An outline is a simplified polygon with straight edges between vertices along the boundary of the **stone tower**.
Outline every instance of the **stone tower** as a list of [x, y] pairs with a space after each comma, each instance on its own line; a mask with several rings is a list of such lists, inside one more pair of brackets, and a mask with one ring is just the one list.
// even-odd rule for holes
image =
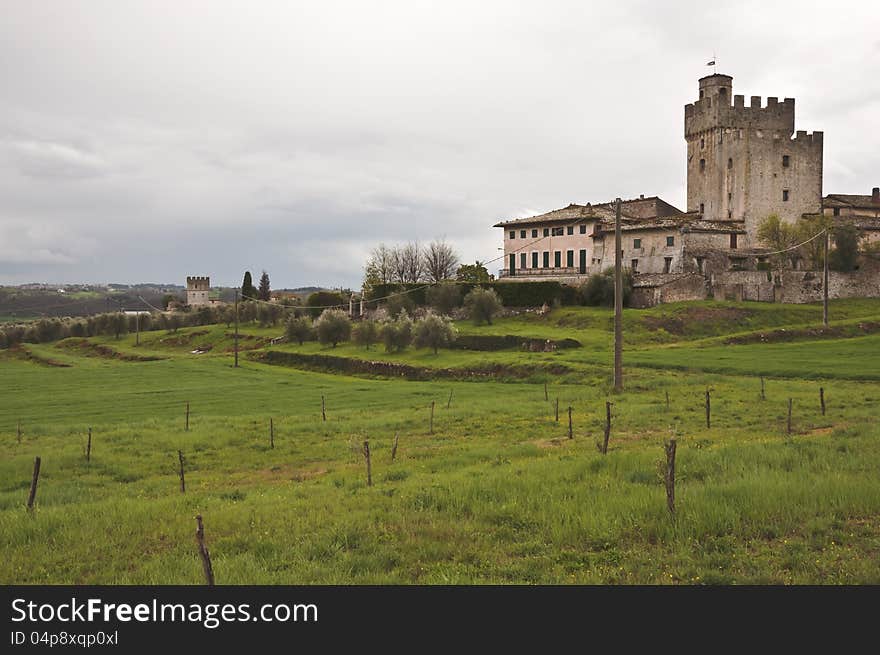
[[187, 304], [194, 307], [202, 306], [210, 304], [209, 298], [210, 282], [209, 277], [193, 277], [187, 276]]
[[752, 96], [747, 107], [742, 95], [732, 96], [732, 76], [714, 74], [699, 79], [699, 100], [685, 106], [685, 136], [687, 143], [687, 210], [701, 212], [707, 221], [743, 221], [750, 243], [742, 245], [756, 247], [756, 232], [762, 220], [774, 212], [787, 222], [793, 222], [806, 213], [821, 212], [822, 191], [823, 132], [798, 131], [794, 137], [795, 99], [786, 97], [780, 104], [777, 97], [769, 97], [763, 108], [760, 96]]

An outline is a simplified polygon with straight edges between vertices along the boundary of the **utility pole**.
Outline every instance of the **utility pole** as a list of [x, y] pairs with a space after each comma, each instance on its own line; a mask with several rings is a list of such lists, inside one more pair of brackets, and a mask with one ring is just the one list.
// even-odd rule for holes
[[139, 344], [139, 320], [140, 310], [136, 310], [136, 346], [140, 345]]
[[239, 315], [238, 311], [239, 297], [239, 290], [235, 289], [234, 303], [235, 311], [235, 325], [234, 348], [234, 367], [238, 368], [238, 354], [239, 332]]
[[622, 354], [622, 316], [623, 294], [622, 261], [621, 206], [621, 199], [617, 197], [616, 202], [615, 229], [615, 260], [614, 307], [614, 391], [619, 394], [623, 389]]
[[828, 258], [829, 252], [829, 233], [826, 227], [824, 238], [823, 287], [823, 324], [826, 328], [829, 323], [828, 306], [829, 292], [828, 288], [829, 280], [829, 263]]

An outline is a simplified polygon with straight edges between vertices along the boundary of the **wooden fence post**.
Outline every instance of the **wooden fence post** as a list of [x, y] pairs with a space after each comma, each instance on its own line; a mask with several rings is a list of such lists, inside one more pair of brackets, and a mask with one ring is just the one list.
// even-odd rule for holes
[[395, 435], [391, 452], [391, 462], [395, 461], [399, 438], [399, 434], [395, 434]]
[[765, 400], [765, 383], [764, 378], [762, 375], [760, 379], [761, 385], [761, 400]]
[[22, 430], [21, 429], [21, 420], [19, 419], [17, 426], [17, 443], [21, 443]]
[[323, 394], [322, 394], [321, 398], [321, 402], [322, 420], [326, 422], [325, 402], [325, 398]]
[[363, 451], [365, 458], [366, 462], [367, 474], [367, 482], [368, 486], [372, 486], [371, 469], [371, 461], [369, 443], [367, 439], [363, 443]]
[[675, 471], [676, 441], [674, 437], [665, 444], [666, 460], [665, 482], [667, 501], [667, 506], [670, 513], [674, 518], [675, 514]]
[[606, 400], [606, 418], [604, 434], [604, 438], [602, 450], [603, 455], [607, 454], [607, 451], [609, 442], [611, 426], [611, 409], [612, 403]]
[[555, 400], [555, 420], [558, 424], [559, 420], [559, 401], [558, 396]]
[[666, 407], [667, 411], [669, 410], [670, 406], [669, 394], [668, 389], [665, 393], [666, 403]]
[[787, 427], [787, 434], [791, 435], [792, 417], [792, 398], [789, 398], [788, 403]]
[[549, 401], [548, 390], [548, 388], [546, 380], [545, 379], [544, 385], [544, 389], [545, 401]]
[[572, 412], [572, 408], [570, 405], [568, 408], [568, 438], [573, 440]]
[[273, 418], [270, 417], [270, 448], [274, 449], [274, 422]]
[[454, 390], [450, 389], [449, 398], [448, 396], [447, 407], [445, 408], [449, 409], [451, 405], [451, 401], [453, 396], [453, 391]]
[[190, 404], [188, 401], [186, 404], [186, 412], [185, 427], [185, 431], [189, 431], [189, 424], [190, 408]]
[[705, 404], [706, 420], [706, 424], [707, 428], [710, 428], [711, 422], [710, 416], [711, 412], [711, 408], [710, 393], [708, 387], [705, 393]]
[[28, 511], [33, 511], [37, 488], [37, 485], [40, 471], [41, 459], [38, 455], [34, 461], [34, 465], [31, 484], [27, 504]]
[[90, 460], [91, 443], [92, 437], [92, 430], [90, 426], [88, 429], [88, 435], [86, 453], [86, 457], [88, 463]]
[[215, 582], [210, 556], [206, 544], [205, 540], [203, 523], [201, 514], [196, 516], [197, 524], [196, 538], [207, 586], [214, 586]]
[[433, 435], [433, 422], [435, 405], [435, 401], [432, 400], [431, 404], [429, 424], [429, 434]]
[[824, 388], [820, 386], [820, 399], [821, 413], [823, 416], [826, 414], [826, 410], [824, 394]]
[[180, 489], [181, 493], [185, 493], [185, 488], [184, 465], [184, 457], [181, 450], [178, 450], [179, 465], [179, 469]]

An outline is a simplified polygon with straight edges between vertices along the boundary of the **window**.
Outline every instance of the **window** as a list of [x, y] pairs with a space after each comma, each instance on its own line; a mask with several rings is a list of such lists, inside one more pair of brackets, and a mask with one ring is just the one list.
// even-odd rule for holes
[[570, 268], [574, 268], [574, 250], [568, 250], [566, 253], [566, 266]]
[[732, 193], [728, 193], [728, 203], [732, 202]]
[[527, 266], [527, 257], [526, 253], [520, 253], [520, 268], [524, 270]]
[[574, 226], [567, 226], [567, 234], [569, 235], [573, 235], [574, 231]]
[[726, 97], [727, 89], [728, 88], [722, 87], [719, 90], [719, 96], [724, 97]]
[[703, 149], [704, 149], [705, 145], [705, 139], [703, 138], [701, 138], [700, 143], [700, 148]]
[[674, 236], [667, 236], [666, 239], [666, 247], [670, 247], [674, 246], [675, 238]]
[[699, 97], [702, 99], [704, 96], [704, 91], [702, 88], [699, 92]]
[[525, 239], [527, 235], [527, 231], [525, 230], [521, 230], [520, 233], [520, 237], [521, 239]]
[[731, 250], [732, 249], [736, 249], [737, 247], [737, 241], [738, 235], [735, 233], [731, 233], [729, 242]]
[[511, 239], [515, 239], [516, 238], [516, 234], [515, 230], [511, 230], [509, 234], [509, 238]]
[[580, 234], [586, 234], [586, 226], [587, 225], [583, 224], [579, 226], [579, 230]]
[[732, 158], [729, 158], [727, 163], [727, 167], [729, 170], [733, 168], [733, 162]]
[[539, 259], [539, 255], [537, 251], [533, 251], [532, 254], [532, 268], [538, 268]]
[[642, 247], [641, 242], [641, 238], [637, 238], [633, 239], [633, 248], [635, 249], [639, 249]]
[[704, 212], [704, 203], [700, 203], [699, 206], [699, 210], [701, 214]]
[[788, 168], [790, 164], [790, 156], [788, 155], [783, 155], [782, 160], [782, 165], [784, 168]]
[[639, 260], [637, 259], [632, 259], [631, 262], [631, 269], [633, 273], [638, 273], [638, 266]]
[[560, 268], [561, 266], [561, 251], [554, 251], [554, 267], [556, 268]]
[[701, 257], [696, 257], [696, 262], [699, 273], [703, 273], [703, 267], [704, 259]]
[[549, 228], [544, 228], [543, 231], [543, 236], [546, 237], [550, 235], [550, 231]]
[[835, 216], [839, 216], [840, 214], [840, 209], [841, 208], [837, 207], [833, 209], [833, 215]]
[[705, 159], [700, 159], [699, 164], [699, 168], [701, 172], [704, 172], [705, 170], [705, 163], [706, 163]]
[[672, 260], [672, 257], [664, 257], [664, 273], [670, 273]]
[[531, 236], [534, 238], [538, 237], [538, 230], [536, 229], [532, 229]]
[[549, 268], [550, 264], [550, 255], [549, 251], [544, 251], [543, 254], [543, 268]]
[[788, 189], [784, 189], [782, 193], [782, 200], [784, 201], [788, 201], [789, 199], [789, 191]]
[[563, 236], [564, 234], [564, 227], [556, 227], [552, 228], [552, 236]]

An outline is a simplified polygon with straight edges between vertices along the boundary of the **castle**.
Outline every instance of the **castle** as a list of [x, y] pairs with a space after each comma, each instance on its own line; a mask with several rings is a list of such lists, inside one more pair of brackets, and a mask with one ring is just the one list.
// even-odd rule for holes
[[206, 306], [211, 304], [209, 297], [210, 287], [210, 278], [206, 276], [202, 277], [196, 276], [193, 277], [189, 276], [186, 278], [187, 286], [186, 292], [187, 304], [192, 307]]
[[[763, 270], [767, 265], [769, 250], [757, 241], [759, 224], [772, 213], [789, 223], [818, 214], [852, 217], [867, 241], [880, 240], [880, 190], [874, 187], [871, 196], [834, 194], [822, 199], [823, 132], [795, 131], [795, 99], [768, 97], [765, 106], [759, 96], [752, 96], [747, 107], [743, 95], [733, 95], [732, 76], [715, 74], [699, 79], [698, 100], [684, 106], [684, 136], [687, 142], [687, 211], [683, 211], [655, 196], [621, 201], [623, 263], [635, 276], [635, 286], [653, 289], [653, 301], [682, 298], [675, 292], [664, 295], [659, 288], [676, 283], [687, 288], [682, 295], [690, 297], [713, 295], [717, 287], [727, 292], [733, 278], [728, 272]], [[536, 216], [499, 222], [493, 226], [504, 229], [504, 267], [498, 276], [515, 280], [554, 279], [576, 284], [614, 264], [614, 203], [576, 204]], [[780, 299], [781, 279], [768, 290], [740, 291], [739, 299]], [[690, 276], [683, 286], [680, 279]]]

